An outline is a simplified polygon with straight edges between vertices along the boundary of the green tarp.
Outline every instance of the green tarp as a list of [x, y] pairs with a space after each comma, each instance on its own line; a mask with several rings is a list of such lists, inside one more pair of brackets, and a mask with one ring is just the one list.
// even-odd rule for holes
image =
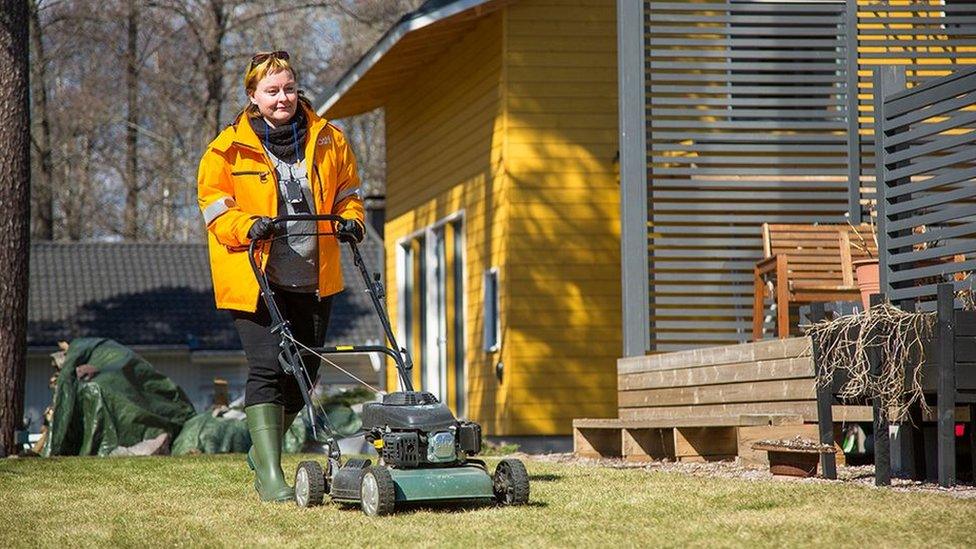
[[209, 412], [202, 412], [189, 420], [184, 424], [182, 430], [172, 444], [170, 452], [174, 455], [181, 455], [195, 453], [239, 453], [246, 452], [250, 448], [251, 442], [246, 423], [238, 419], [215, 417]]
[[[129, 349], [109, 339], [93, 338], [80, 338], [71, 342], [55, 386], [53, 413], [48, 440], [43, 455], [107, 455], [118, 446], [128, 446], [156, 437], [165, 432], [175, 438], [185, 422], [195, 415], [194, 407], [181, 388], [156, 370], [145, 360]], [[77, 379], [76, 368], [87, 363], [99, 372], [89, 382]]]
[[[71, 342], [55, 387], [52, 419], [44, 455], [108, 455], [118, 447], [127, 447], [166, 433], [171, 436], [171, 454], [246, 452], [251, 446], [245, 420], [215, 417], [208, 411], [196, 413], [191, 402], [182, 389], [132, 350], [110, 339], [94, 338], [79, 338]], [[323, 409], [330, 423], [341, 437], [351, 435], [361, 427], [361, 420], [353, 410], [344, 404], [326, 403]], [[285, 435], [284, 450], [290, 453], [301, 452], [309, 440], [303, 412]], [[76, 369], [86, 364], [95, 368], [97, 374], [87, 382], [77, 378]]]
[[[171, 451], [174, 456], [192, 453], [223, 453], [246, 452], [251, 444], [245, 421], [227, 418], [217, 418], [205, 411], [187, 421], [174, 443]], [[358, 431], [362, 424], [360, 417], [350, 407], [339, 404], [325, 405], [324, 410], [330, 422], [337, 430], [339, 436], [348, 436]], [[312, 440], [305, 419], [306, 415], [304, 412], [298, 416], [285, 434], [282, 450], [286, 453], [299, 453], [305, 451], [306, 444]], [[320, 432], [320, 437], [324, 439], [326, 435]]]

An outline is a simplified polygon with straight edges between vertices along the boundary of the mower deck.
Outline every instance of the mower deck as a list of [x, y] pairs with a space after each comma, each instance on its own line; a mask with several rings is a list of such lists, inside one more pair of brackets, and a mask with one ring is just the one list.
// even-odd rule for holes
[[390, 469], [395, 485], [397, 502], [420, 501], [494, 499], [492, 479], [483, 467], [476, 464], [469, 464], [459, 467], [428, 469]]

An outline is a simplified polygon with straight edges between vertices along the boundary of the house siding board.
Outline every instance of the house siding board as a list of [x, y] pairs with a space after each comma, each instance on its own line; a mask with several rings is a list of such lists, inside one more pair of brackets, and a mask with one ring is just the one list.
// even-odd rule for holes
[[[501, 52], [502, 18], [500, 13], [494, 13], [479, 21], [470, 32], [446, 50], [407, 82], [401, 93], [394, 95], [386, 105], [387, 135], [387, 254], [388, 306], [395, 330], [399, 318], [397, 278], [397, 242], [460, 210], [464, 211], [465, 266], [463, 286], [466, 304], [464, 349], [467, 417], [482, 424], [488, 433], [504, 433], [498, 402], [501, 394], [494, 373], [494, 357], [483, 352], [481, 343], [482, 273], [489, 265], [499, 264], [505, 240], [503, 235], [505, 178], [497, 168], [503, 141], [501, 102], [502, 57]], [[388, 367], [387, 385], [391, 390], [397, 386], [395, 370]], [[420, 388], [420, 358], [415, 356], [414, 383]], [[456, 396], [450, 388], [447, 402], [456, 402]], [[453, 379], [449, 373], [449, 387], [453, 387]]]
[[508, 324], [505, 358], [507, 380], [511, 384], [506, 405], [511, 434], [569, 434], [573, 417], [611, 417], [616, 412], [614, 359], [620, 346], [619, 198], [614, 161], [617, 149], [615, 10], [614, 2], [528, 1], [511, 4], [506, 11], [506, 170], [512, 179], [508, 199], [510, 210], [505, 292], [510, 305], [504, 307]]
[[[620, 344], [618, 189], [615, 172], [616, 134], [615, 12], [613, 2], [525, 1], [484, 18], [473, 30], [434, 61], [387, 104], [388, 176], [387, 191], [389, 211], [386, 233], [391, 244], [462, 208], [465, 212], [466, 267], [466, 342], [468, 417], [483, 424], [488, 433], [502, 435], [569, 434], [572, 419], [582, 413], [592, 417], [612, 416], [616, 408], [615, 350]], [[500, 267], [501, 354], [484, 354], [481, 344], [482, 272], [490, 266]], [[396, 280], [396, 246], [387, 246], [387, 279]], [[398, 318], [396, 286], [389, 284], [391, 318]], [[582, 331], [600, 339], [590, 346], [567, 334]], [[504, 383], [498, 384], [495, 362], [505, 364]], [[580, 226], [595, 227], [588, 235], [581, 233]]]

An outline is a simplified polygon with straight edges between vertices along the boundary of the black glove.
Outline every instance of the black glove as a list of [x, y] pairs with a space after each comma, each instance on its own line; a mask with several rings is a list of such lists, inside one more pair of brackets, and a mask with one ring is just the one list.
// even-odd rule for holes
[[264, 216], [258, 218], [252, 225], [249, 230], [247, 235], [250, 240], [262, 240], [270, 238], [275, 235], [275, 226], [272, 222], [271, 218]]
[[344, 219], [344, 220], [336, 223], [336, 230], [338, 239], [342, 242], [354, 242], [358, 243], [363, 241], [364, 233], [363, 226], [357, 221], [350, 219]]

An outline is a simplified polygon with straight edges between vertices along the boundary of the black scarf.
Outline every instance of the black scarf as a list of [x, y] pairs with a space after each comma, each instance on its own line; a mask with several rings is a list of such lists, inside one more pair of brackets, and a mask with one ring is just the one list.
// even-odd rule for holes
[[249, 117], [249, 121], [258, 138], [273, 155], [282, 160], [289, 163], [295, 163], [298, 159], [298, 152], [304, 144], [308, 127], [308, 121], [303, 108], [299, 105], [291, 121], [287, 124], [276, 127], [270, 127], [263, 117]]

